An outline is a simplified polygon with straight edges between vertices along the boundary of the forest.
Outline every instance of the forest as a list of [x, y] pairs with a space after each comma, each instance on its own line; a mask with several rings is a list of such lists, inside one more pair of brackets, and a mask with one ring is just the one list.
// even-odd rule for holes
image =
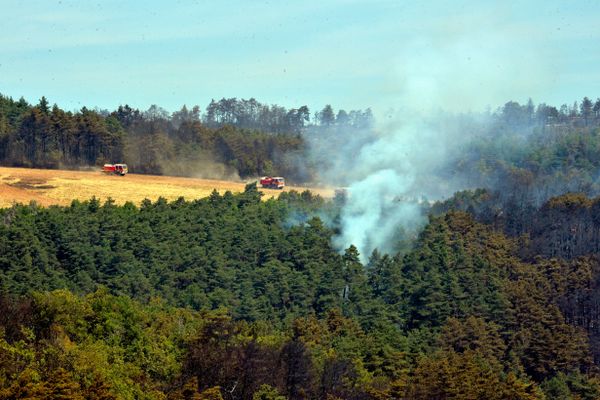
[[[347, 142], [366, 142], [381, 134], [370, 108], [363, 110], [334, 110], [330, 104], [312, 113], [306, 105], [289, 109], [281, 106], [264, 104], [254, 99], [225, 98], [211, 101], [203, 112], [199, 106], [185, 107], [172, 113], [154, 104], [144, 112], [124, 104], [113, 111], [83, 107], [77, 111], [66, 111], [42, 97], [36, 105], [0, 94], [0, 166], [74, 169], [96, 167], [105, 163], [126, 162], [132, 172], [164, 175], [197, 176], [211, 163], [225, 166], [226, 177], [236, 176], [243, 179], [272, 174], [284, 176], [292, 183], [318, 183], [322, 171], [329, 168], [328, 159]], [[598, 192], [595, 183], [599, 143], [597, 130], [600, 125], [600, 97], [595, 102], [586, 97], [579, 102], [556, 107], [543, 103], [535, 105], [531, 99], [524, 105], [510, 101], [492, 112], [447, 115], [441, 112], [433, 117], [440, 124], [453, 125], [469, 139], [466, 148], [449, 160], [437, 174], [446, 180], [449, 173], [463, 177], [468, 176], [472, 187], [490, 187], [507, 178], [530, 179], [538, 201], [569, 191], [581, 191], [593, 196]]]
[[[309, 192], [282, 192], [278, 199], [266, 199], [253, 183], [240, 194], [214, 192], [204, 199], [115, 204], [112, 200], [73, 201], [69, 206], [42, 207], [33, 202], [0, 209], [0, 398], [97, 399], [354, 399], [600, 399], [600, 192], [596, 176], [600, 163], [600, 103], [585, 99], [578, 105], [558, 107], [510, 102], [487, 116], [457, 116], [470, 141], [434, 174], [451, 179], [468, 177], [469, 188], [437, 202], [422, 201], [420, 211], [426, 222], [416, 236], [395, 235], [397, 252], [361, 254], [353, 244], [342, 250], [332, 244], [342, 228], [339, 215], [352, 194], [339, 193], [334, 199], [324, 199]], [[50, 105], [44, 97], [37, 105], [0, 97], [0, 162], [5, 165], [72, 168], [125, 158], [137, 173], [165, 173], [163, 166], [192, 163], [202, 156], [227, 165], [243, 177], [276, 171], [297, 171], [297, 159], [307, 160], [306, 148], [313, 138], [336, 138], [376, 129], [370, 110], [335, 113], [329, 105], [312, 117], [306, 106], [289, 110], [248, 100], [226, 99], [211, 102], [203, 114], [197, 106], [170, 114], [156, 106], [145, 112], [124, 106], [113, 112], [85, 109], [72, 113]], [[302, 182], [314, 177], [314, 158], [292, 178]]]
[[307, 145], [300, 134], [309, 128], [317, 130], [325, 129], [334, 125], [351, 131], [370, 127], [374, 121], [370, 109], [345, 111], [340, 109], [336, 115], [329, 104], [312, 116], [307, 106], [289, 110], [278, 105], [265, 105], [253, 99], [246, 100], [233, 98], [210, 102], [203, 115], [197, 105], [189, 109], [185, 105], [178, 111], [170, 113], [155, 104], [144, 112], [124, 105], [113, 111], [83, 108], [76, 112], [62, 110], [55, 103], [52, 107], [44, 96], [37, 105], [31, 105], [22, 98], [17, 101], [0, 94], [0, 165], [43, 168], [76, 168], [96, 166], [106, 163], [128, 162], [131, 172], [187, 176], [198, 174], [206, 163], [222, 163], [233, 173], [242, 178], [274, 174], [287, 176], [291, 181], [302, 182], [312, 180], [307, 168], [298, 168], [297, 160], [305, 154]]
[[[393, 255], [372, 253], [366, 266], [360, 263], [357, 249], [351, 246], [341, 255], [330, 244], [337, 227], [324, 224], [314, 211], [335, 216], [341, 198], [331, 203], [309, 193], [283, 193], [278, 200], [263, 201], [253, 184], [243, 194], [216, 193], [202, 200], [116, 205], [109, 201], [74, 201], [70, 207], [18, 205], [0, 211], [0, 327], [0, 398], [297, 399], [406, 399], [459, 398], [522, 399], [567, 398], [594, 399], [600, 397], [599, 362], [600, 260], [597, 256], [600, 223], [584, 218], [600, 201], [580, 195], [565, 195], [544, 203], [530, 237], [507, 235], [492, 224], [477, 222], [474, 216], [456, 208], [430, 215], [429, 222], [409, 251]], [[587, 236], [571, 231], [573, 225], [585, 230]], [[290, 223], [291, 215], [306, 222]]]

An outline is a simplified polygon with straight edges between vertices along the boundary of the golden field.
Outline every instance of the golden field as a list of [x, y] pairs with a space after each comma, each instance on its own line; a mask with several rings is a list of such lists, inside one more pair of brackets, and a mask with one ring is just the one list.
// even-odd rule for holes
[[[15, 203], [28, 203], [32, 201], [44, 206], [53, 205], [69, 205], [73, 199], [86, 200], [95, 197], [103, 201], [110, 197], [120, 204], [130, 201], [136, 204], [147, 198], [153, 201], [160, 197], [172, 200], [182, 197], [189, 200], [206, 197], [215, 189], [222, 194], [227, 191], [242, 192], [247, 182], [240, 182], [191, 178], [147, 175], [129, 174], [123, 177], [115, 175], [105, 175], [98, 170], [86, 171], [74, 171], [0, 167], [0, 207], [8, 207]], [[330, 197], [334, 194], [332, 189], [296, 187], [286, 187], [284, 191], [294, 190], [303, 191], [307, 189], [324, 197]], [[262, 189], [265, 198], [277, 197], [281, 191], [268, 189]]]

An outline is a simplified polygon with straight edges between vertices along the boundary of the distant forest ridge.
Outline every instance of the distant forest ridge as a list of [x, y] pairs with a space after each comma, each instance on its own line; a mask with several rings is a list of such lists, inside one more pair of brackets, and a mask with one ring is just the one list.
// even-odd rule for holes
[[[174, 175], [193, 175], [209, 163], [223, 165], [222, 174], [228, 176], [237, 175], [241, 178], [272, 174], [284, 175], [292, 181], [303, 182], [314, 180], [317, 166], [312, 165], [308, 153], [307, 137], [318, 135], [322, 137], [334, 136], [351, 137], [353, 133], [374, 130], [375, 120], [370, 108], [363, 110], [335, 110], [330, 104], [313, 113], [306, 105], [289, 109], [281, 106], [263, 104], [254, 99], [231, 99], [212, 100], [202, 113], [200, 106], [184, 107], [172, 113], [154, 104], [145, 112], [125, 105], [113, 111], [84, 108], [76, 112], [65, 111], [42, 97], [35, 106], [22, 99], [16, 100], [0, 94], [0, 165], [51, 168], [69, 168], [98, 165], [108, 162], [127, 162], [132, 172]], [[593, 101], [586, 97], [581, 102], [557, 107], [544, 104], [535, 105], [531, 100], [524, 105], [511, 101], [489, 114], [490, 120], [485, 129], [487, 134], [507, 131], [516, 132], [525, 129], [573, 129], [598, 127], [600, 123], [600, 99]]]

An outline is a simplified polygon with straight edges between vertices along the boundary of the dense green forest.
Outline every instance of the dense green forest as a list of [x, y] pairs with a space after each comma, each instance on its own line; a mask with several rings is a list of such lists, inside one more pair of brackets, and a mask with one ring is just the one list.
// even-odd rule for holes
[[[263, 200], [255, 185], [248, 185], [243, 193], [214, 193], [205, 199], [116, 204], [110, 200], [73, 201], [70, 206], [41, 207], [33, 203], [0, 209], [0, 399], [40, 398], [68, 399], [600, 399], [600, 185], [600, 103], [585, 99], [578, 105], [559, 107], [510, 102], [487, 116], [458, 116], [468, 141], [432, 173], [470, 188], [436, 203], [423, 202], [421, 211], [428, 222], [416, 237], [396, 236], [398, 253], [361, 256], [354, 245], [340, 251], [331, 244], [342, 228], [341, 212], [349, 198], [342, 192], [331, 201], [309, 193], [283, 192], [278, 199]], [[276, 171], [298, 181], [311, 180], [322, 160], [307, 154], [309, 144], [322, 143], [328, 151], [353, 136], [359, 145], [375, 136], [371, 111], [335, 111], [328, 105], [312, 117], [306, 106], [289, 110], [251, 100], [224, 99], [211, 102], [203, 115], [197, 106], [170, 114], [155, 106], [144, 112], [124, 106], [113, 112], [84, 109], [71, 113], [49, 105], [44, 97], [37, 105], [0, 96], [0, 163], [7, 165], [42, 167], [76, 167], [126, 159], [134, 172], [188, 174], [190, 166], [207, 161], [224, 164], [244, 178]]]
[[[594, 399], [600, 396], [598, 368], [600, 263], [595, 245], [566, 254], [544, 248], [564, 249], [573, 225], [588, 222], [586, 242], [599, 237], [600, 226], [585, 217], [600, 200], [570, 195], [550, 200], [538, 211], [554, 222], [545, 225], [542, 218], [530, 237], [509, 237], [493, 225], [480, 223], [468, 212], [448, 210], [435, 212], [409, 252], [395, 255], [372, 253], [366, 266], [360, 263], [356, 247], [339, 254], [330, 244], [336, 231], [335, 218], [342, 198], [330, 203], [309, 193], [285, 193], [277, 200], [263, 201], [255, 186], [249, 185], [243, 194], [216, 193], [202, 200], [116, 205], [109, 201], [73, 202], [70, 207], [18, 205], [0, 211], [0, 398], [15, 398], [324, 399], [517, 399], [568, 398]], [[326, 226], [315, 213], [335, 222]]]

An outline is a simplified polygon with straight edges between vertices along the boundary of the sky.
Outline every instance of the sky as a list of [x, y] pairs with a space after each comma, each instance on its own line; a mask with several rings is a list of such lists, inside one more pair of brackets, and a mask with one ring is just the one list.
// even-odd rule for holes
[[111, 110], [124, 103], [143, 110], [156, 103], [170, 111], [197, 104], [204, 108], [211, 100], [226, 97], [250, 98], [291, 108], [306, 105], [314, 111], [330, 103], [336, 110], [373, 108], [377, 115], [408, 107], [420, 109], [438, 108], [463, 112], [497, 108], [509, 100], [543, 102], [558, 106], [588, 97], [600, 97], [600, 2], [594, 1], [387, 1], [324, 0], [320, 1], [66, 1], [40, 1], [0, 0], [0, 94], [35, 102], [42, 96], [68, 110], [97, 107]]

